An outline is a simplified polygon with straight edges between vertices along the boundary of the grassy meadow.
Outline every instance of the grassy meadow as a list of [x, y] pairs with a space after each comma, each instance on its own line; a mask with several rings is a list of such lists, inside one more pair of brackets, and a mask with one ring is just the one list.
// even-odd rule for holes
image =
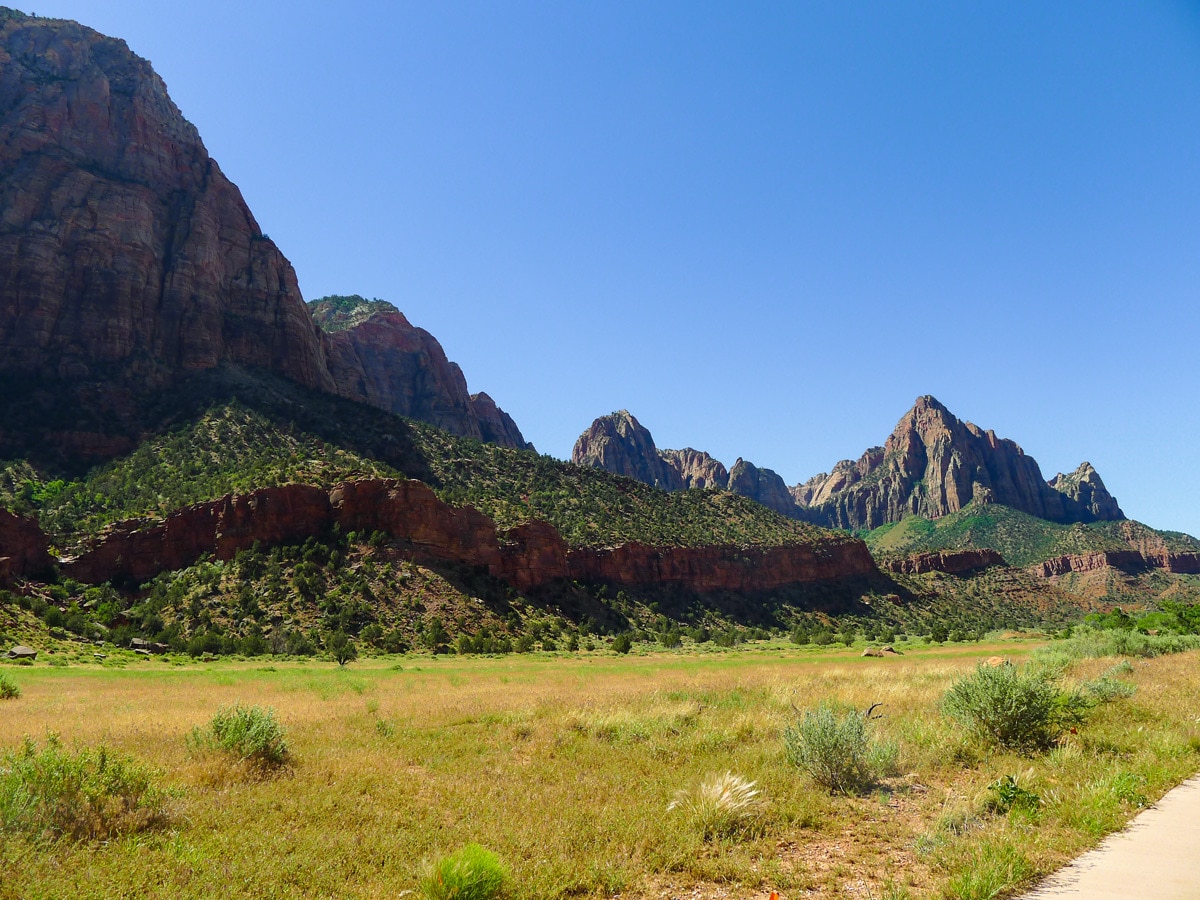
[[[1039, 642], [1011, 641], [909, 649], [900, 657], [862, 658], [859, 650], [758, 643], [732, 650], [510, 655], [496, 658], [416, 655], [366, 658], [343, 667], [317, 661], [133, 658], [125, 665], [0, 666], [21, 696], [0, 702], [0, 752], [56, 732], [65, 748], [103, 746], [149, 765], [169, 792], [166, 826], [98, 842], [0, 832], [0, 898], [122, 897], [390, 898], [419, 893], [418, 880], [432, 862], [471, 842], [498, 853], [509, 873], [505, 895], [514, 898], [585, 896], [729, 898], [829, 896], [986, 898], [1014, 893], [1094, 843], [1200, 767], [1200, 651], [1135, 660], [1122, 676], [1137, 693], [1103, 705], [1051, 750], [1025, 756], [980, 745], [940, 712], [940, 698], [953, 681], [993, 654], [1021, 662]], [[859, 794], [829, 794], [787, 760], [782, 739], [784, 729], [822, 700], [860, 709], [881, 702], [870, 729], [900, 749], [896, 767]], [[290, 762], [276, 771], [253, 768], [190, 737], [220, 709], [236, 703], [271, 707], [286, 730]], [[736, 831], [713, 836], [671, 800], [728, 771], [756, 783], [762, 803]], [[1074, 662], [1066, 681], [1096, 677], [1115, 660]], [[1004, 777], [1037, 802], [997, 803]]]

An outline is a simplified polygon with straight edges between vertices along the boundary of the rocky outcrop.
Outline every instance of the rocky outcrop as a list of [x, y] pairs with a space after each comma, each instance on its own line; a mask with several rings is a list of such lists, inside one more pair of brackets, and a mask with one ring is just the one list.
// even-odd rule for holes
[[238, 191], [208, 154], [195, 128], [183, 118], [149, 63], [131, 53], [125, 44], [72, 22], [8, 16], [0, 24], [0, 372], [74, 381], [123, 376], [142, 384], [159, 384], [177, 373], [212, 368], [223, 362], [273, 371], [313, 388], [332, 389], [322, 341], [300, 297], [293, 268], [261, 229]]
[[1108, 491], [1099, 475], [1090, 463], [1085, 461], [1073, 472], [1066, 475], [1059, 473], [1049, 481], [1049, 486], [1065, 495], [1080, 512], [1094, 520], [1120, 520], [1125, 518], [1117, 502]]
[[797, 511], [794, 499], [782, 478], [772, 470], [758, 467], [751, 463], [739, 458], [730, 471], [728, 485], [728, 489], [732, 492], [749, 498], [783, 515], [794, 516]]
[[748, 592], [770, 590], [784, 585], [874, 574], [878, 571], [863, 541], [831, 538], [809, 543], [769, 547], [656, 547], [632, 543], [609, 549], [569, 548], [555, 528], [544, 522], [530, 522], [500, 534], [490, 518], [469, 507], [458, 508], [442, 503], [428, 487], [418, 481], [377, 479], [345, 483], [329, 491], [297, 484], [265, 489], [180, 509], [161, 522], [128, 521], [111, 526], [90, 542], [77, 557], [61, 560], [64, 573], [81, 582], [142, 583], [160, 572], [190, 565], [207, 553], [224, 560], [251, 546], [296, 542], [338, 526], [344, 531], [383, 531], [406, 543], [415, 557], [454, 562], [480, 568], [524, 591], [565, 579], [645, 586], [673, 584], [701, 592], [722, 591]]
[[17, 578], [27, 578], [44, 574], [51, 568], [53, 560], [49, 552], [49, 541], [34, 519], [16, 515], [5, 510], [0, 510], [0, 583], [8, 583]]
[[901, 574], [919, 575], [934, 572], [957, 574], [971, 572], [997, 565], [1007, 565], [1001, 554], [991, 549], [973, 549], [967, 550], [922, 553], [899, 559], [890, 560], [883, 567], [890, 571]]
[[689, 448], [679, 450], [662, 450], [658, 451], [661, 458], [678, 472], [686, 489], [727, 488], [730, 474], [723, 464], [706, 453]]
[[1049, 559], [1030, 567], [1029, 572], [1044, 577], [1053, 577], [1073, 573], [1080, 573], [1112, 568], [1127, 570], [1144, 568], [1147, 564], [1146, 558], [1134, 550], [1115, 550], [1083, 554], [1062, 556]]
[[485, 393], [470, 395], [461, 368], [449, 360], [439, 342], [426, 330], [412, 326], [400, 311], [389, 303], [351, 296], [324, 298], [309, 305], [315, 322], [328, 332], [329, 354], [336, 392], [347, 398], [362, 401], [396, 414], [428, 422], [456, 434], [520, 449], [530, 448], [512, 419]]
[[1083, 466], [1072, 476], [1064, 477], [1058, 491], [1043, 479], [1038, 464], [1015, 443], [956, 418], [933, 397], [925, 396], [902, 418], [883, 448], [871, 448], [857, 462], [843, 461], [828, 475], [818, 476], [791, 490], [794, 500], [809, 511], [806, 518], [839, 528], [872, 529], [914, 514], [933, 519], [961, 509], [973, 502], [1003, 504], [1044, 519], [1060, 522], [1081, 522], [1124, 517], [1096, 474]]
[[147, 407], [192, 373], [229, 366], [270, 371], [304, 385], [437, 424], [457, 433], [518, 447], [527, 446], [515, 424], [485, 394], [469, 395], [462, 374], [427, 333], [413, 327], [396, 311], [368, 316], [328, 339], [318, 328], [302, 300], [293, 268], [258, 224], [239, 191], [209, 155], [195, 127], [184, 119], [148, 62], [132, 53], [126, 44], [73, 22], [35, 18], [8, 10], [0, 17], [0, 378], [26, 392], [6, 399], [21, 411], [0, 426], [0, 444], [62, 447], [66, 454], [102, 458], [130, 450], [146, 426]]
[[598, 468], [668, 491], [682, 490], [684, 486], [683, 478], [678, 470], [660, 456], [650, 432], [626, 409], [595, 419], [592, 424], [578, 439], [572, 451], [572, 462], [577, 465]]

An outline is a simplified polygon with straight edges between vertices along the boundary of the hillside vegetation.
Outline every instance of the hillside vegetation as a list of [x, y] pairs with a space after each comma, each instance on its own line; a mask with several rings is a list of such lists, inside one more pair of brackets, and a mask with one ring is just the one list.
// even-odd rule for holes
[[1200, 550], [1200, 541], [1185, 534], [1156, 531], [1138, 523], [1103, 522], [1067, 525], [1047, 521], [1005, 506], [972, 504], [964, 509], [934, 520], [913, 516], [862, 534], [873, 554], [885, 556], [900, 556], [923, 552], [976, 548], [991, 548], [1001, 553], [1010, 565], [1023, 567], [1057, 556], [1092, 553], [1107, 550], [1129, 550], [1130, 545], [1122, 533], [1122, 526], [1132, 526], [1135, 537], [1162, 540], [1170, 550], [1193, 552]]
[[172, 411], [170, 427], [150, 437], [132, 454], [73, 475], [53, 472], [23, 460], [0, 464], [0, 504], [20, 512], [37, 514], [44, 528], [63, 543], [95, 532], [109, 522], [135, 517], [160, 516], [182, 506], [264, 486], [292, 482], [328, 486], [343, 480], [368, 477], [412, 477], [426, 482], [448, 503], [473, 506], [494, 518], [502, 529], [539, 517], [555, 525], [572, 546], [608, 546], [629, 541], [676, 546], [719, 544], [786, 544], [834, 537], [834, 533], [785, 518], [745, 498], [714, 490], [669, 494], [606, 472], [578, 467], [531, 451], [518, 451], [455, 436], [436, 428], [327, 396], [311, 394], [275, 379], [221, 381], [223, 397], [212, 399], [213, 385], [198, 390], [188, 406]]

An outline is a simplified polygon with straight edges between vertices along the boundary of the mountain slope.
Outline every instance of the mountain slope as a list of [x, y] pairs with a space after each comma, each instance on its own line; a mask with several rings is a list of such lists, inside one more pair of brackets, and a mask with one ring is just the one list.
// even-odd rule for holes
[[[314, 322], [301, 297], [292, 266], [262, 230], [236, 187], [210, 157], [195, 127], [183, 117], [149, 63], [131, 52], [125, 43], [70, 21], [36, 18], [0, 7], [0, 357], [0, 454], [23, 455], [31, 446], [61, 457], [109, 458], [131, 450], [156, 422], [146, 414], [157, 398], [197, 372], [231, 366], [270, 372], [309, 387], [430, 420], [470, 436], [525, 447], [518, 428], [486, 394], [466, 395], [465, 379], [430, 336], [410, 326], [398, 312], [375, 313], [329, 337]], [[406, 405], [396, 398], [429, 400]]]
[[460, 366], [448, 360], [439, 342], [426, 330], [414, 327], [396, 307], [384, 301], [368, 301], [358, 295], [325, 297], [308, 304], [315, 322], [328, 334], [328, 352], [337, 392], [350, 399], [361, 399], [373, 406], [401, 415], [430, 423], [464, 437], [469, 437], [520, 449], [531, 449], [513, 420], [484, 393], [470, 395]]

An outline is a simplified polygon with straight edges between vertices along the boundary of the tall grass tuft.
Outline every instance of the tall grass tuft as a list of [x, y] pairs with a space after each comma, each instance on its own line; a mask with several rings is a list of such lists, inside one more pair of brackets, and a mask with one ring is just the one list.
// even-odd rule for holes
[[823, 702], [815, 709], [804, 712], [799, 721], [785, 729], [783, 739], [788, 760], [809, 774], [815, 782], [833, 793], [852, 793], [868, 788], [881, 777], [891, 773], [896, 764], [898, 749], [894, 743], [872, 739], [867, 716], [855, 710], [840, 711]]
[[221, 707], [206, 728], [194, 728], [190, 741], [197, 749], [217, 749], [233, 755], [240, 760], [260, 769], [272, 769], [285, 765], [289, 759], [289, 750], [285, 737], [285, 730], [275, 717], [274, 709], [255, 706], [246, 707], [236, 704], [230, 707]]
[[677, 810], [687, 817], [690, 825], [698, 830], [705, 840], [727, 838], [750, 831], [760, 822], [765, 805], [755, 784], [729, 771], [721, 775], [711, 776], [694, 788], [679, 790], [667, 807], [668, 811]]
[[33, 837], [63, 837], [80, 840], [100, 840], [159, 827], [170, 821], [166, 805], [170, 794], [158, 786], [153, 772], [139, 763], [103, 748], [66, 751], [56, 735], [50, 734], [43, 749], [28, 737], [21, 748], [0, 755], [0, 831], [20, 832]]
[[419, 881], [420, 890], [427, 900], [494, 900], [501, 892], [507, 879], [505, 868], [497, 855], [477, 844], [471, 843], [432, 864]]
[[19, 686], [10, 678], [4, 673], [0, 673], [0, 700], [7, 699], [17, 699], [22, 695]]

